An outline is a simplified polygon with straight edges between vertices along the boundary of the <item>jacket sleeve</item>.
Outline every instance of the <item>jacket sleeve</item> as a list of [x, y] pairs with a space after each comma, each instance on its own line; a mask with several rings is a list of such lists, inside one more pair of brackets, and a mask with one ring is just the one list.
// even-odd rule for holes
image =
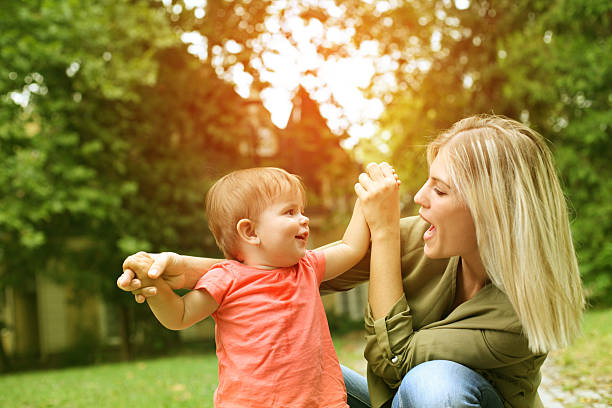
[[[322, 295], [340, 291], [347, 291], [369, 280], [370, 274], [370, 263], [371, 247], [362, 260], [349, 270], [333, 279], [323, 282], [320, 287], [320, 291]], [[401, 218], [400, 224], [402, 252], [405, 253], [412, 251], [419, 246], [422, 248], [422, 242], [421, 238], [423, 233], [427, 228], [426, 223], [416, 216]], [[320, 249], [335, 245], [340, 241], [338, 241], [321, 247]]]
[[384, 318], [374, 320], [368, 306], [366, 314], [366, 345], [364, 353], [372, 373], [384, 381], [389, 388], [398, 388], [403, 377], [410, 369], [423, 362], [434, 360], [451, 360], [475, 369], [493, 369], [514, 364], [531, 357], [525, 338], [521, 334], [507, 331], [470, 328], [443, 324], [428, 326], [414, 332], [410, 307], [403, 296], [392, 308]]

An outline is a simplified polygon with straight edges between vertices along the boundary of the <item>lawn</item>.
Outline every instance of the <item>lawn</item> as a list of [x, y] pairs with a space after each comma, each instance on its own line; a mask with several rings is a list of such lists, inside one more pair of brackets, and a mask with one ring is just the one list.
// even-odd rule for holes
[[[166, 407], [212, 407], [212, 397], [217, 381], [216, 358], [214, 354], [162, 358], [136, 362], [100, 365], [96, 366], [15, 374], [0, 377], [0, 407], [25, 408], [61, 407], [70, 408], [111, 407], [115, 408]], [[590, 311], [585, 318], [585, 335], [569, 349], [554, 356], [559, 363], [568, 388], [593, 386], [610, 388], [612, 384], [612, 309], [601, 311]], [[341, 362], [359, 371], [363, 369], [362, 351], [363, 343], [363, 332], [359, 331], [333, 337]]]
[[586, 314], [584, 324], [584, 334], [566, 351], [551, 355], [559, 367], [562, 380], [560, 385], [565, 389], [571, 391], [576, 389], [595, 390], [607, 397], [607, 403], [612, 405], [612, 309], [590, 311]]
[[122, 363], [48, 371], [26, 373], [0, 377], [0, 407], [23, 408], [37, 408], [50, 407], [77, 408], [106, 407], [110, 408], [169, 407], [213, 407], [212, 398], [217, 380], [217, 362], [214, 354], [165, 358], [129, 363]]

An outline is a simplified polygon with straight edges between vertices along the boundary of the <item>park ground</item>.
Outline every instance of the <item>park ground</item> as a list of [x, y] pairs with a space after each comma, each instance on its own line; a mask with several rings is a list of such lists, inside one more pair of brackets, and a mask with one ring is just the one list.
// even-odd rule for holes
[[[29, 372], [0, 376], [0, 407], [25, 408], [60, 407], [64, 408], [105, 407], [121, 408], [160, 407], [212, 407], [212, 396], [217, 382], [216, 358], [213, 353], [175, 356], [125, 363], [119, 363], [45, 371]], [[567, 350], [552, 353], [542, 369], [543, 377], [540, 394], [546, 408], [612, 407], [612, 309], [588, 312], [585, 318], [584, 335]], [[333, 336], [342, 363], [364, 374], [365, 363], [362, 357], [364, 343], [362, 331], [358, 330]]]

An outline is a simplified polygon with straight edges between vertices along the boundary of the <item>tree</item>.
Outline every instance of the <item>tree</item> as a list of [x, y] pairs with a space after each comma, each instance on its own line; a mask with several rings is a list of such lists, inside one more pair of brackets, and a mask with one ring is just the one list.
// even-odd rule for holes
[[[426, 167], [422, 156], [427, 139], [462, 117], [482, 112], [501, 114], [526, 122], [550, 140], [573, 213], [572, 226], [583, 277], [592, 303], [609, 305], [612, 298], [612, 260], [610, 202], [612, 192], [609, 161], [611, 155], [610, 130], [610, 88], [612, 84], [610, 71], [610, 3], [603, 0], [585, 2], [574, 0], [553, 1], [523, 0], [494, 2], [486, 1], [456, 2], [447, 1], [407, 2], [394, 8], [358, 2], [354, 7], [346, 8], [356, 15], [351, 19], [356, 27], [356, 41], [377, 41], [380, 53], [393, 61], [394, 82], [380, 93], [388, 106], [380, 122], [381, 131], [370, 140], [363, 141], [358, 147], [362, 155], [390, 160], [403, 176], [407, 205], [425, 177]], [[372, 92], [380, 91], [374, 78]], [[386, 77], [383, 69], [378, 77]]]
[[572, 211], [572, 227], [582, 273], [592, 304], [612, 305], [612, 241], [612, 170], [609, 161], [612, 156], [612, 113], [610, 109], [612, 89], [612, 64], [609, 57], [612, 51], [612, 22], [610, 18], [612, 5], [606, 1], [583, 2], [571, 0], [559, 0], [542, 6], [538, 13], [531, 15], [524, 26], [505, 40], [503, 45], [508, 51], [508, 57], [501, 66], [509, 77], [503, 88], [504, 97], [522, 107], [521, 116], [551, 140]]
[[[114, 286], [123, 257], [138, 250], [170, 250], [198, 255], [220, 256], [213, 239], [207, 229], [204, 214], [204, 195], [211, 183], [228, 171], [261, 163], [256, 154], [257, 134], [252, 115], [264, 115], [261, 108], [254, 113], [247, 108], [254, 103], [240, 98], [228, 76], [239, 65], [252, 74], [254, 94], [265, 85], [249, 62], [257, 52], [253, 40], [265, 31], [264, 20], [271, 2], [210, 0], [202, 7], [191, 8], [193, 2], [132, 0], [43, 0], [28, 2], [10, 2], [0, 10], [0, 183], [0, 286], [33, 292], [37, 273], [77, 290], [77, 295], [95, 293], [118, 307], [124, 358], [130, 354], [130, 334], [135, 315], [146, 310]], [[310, 131], [323, 131], [327, 142], [318, 149], [338, 149], [336, 138], [320, 122]], [[158, 326], [146, 311], [137, 321], [147, 323]], [[279, 158], [265, 162], [277, 166], [283, 163]], [[258, 122], [270, 121], [267, 115]]]
[[[0, 174], [0, 246], [1, 284], [23, 290], [33, 290], [35, 274], [41, 274], [89, 293], [99, 293], [105, 298], [122, 306], [123, 327], [127, 327], [133, 301], [116, 289], [114, 281], [123, 257], [136, 250], [198, 249], [198, 253], [211, 252], [215, 242], [204, 235], [205, 221], [202, 213], [204, 188], [215, 175], [209, 170], [214, 167], [218, 172], [241, 163], [238, 150], [241, 141], [249, 137], [242, 101], [230, 85], [218, 78], [213, 67], [190, 54], [173, 24], [172, 15], [149, 1], [70, 1], [11, 2], [3, 7], [0, 18], [0, 96], [0, 160], [3, 164]], [[128, 352], [129, 332], [124, 331], [124, 350]]]

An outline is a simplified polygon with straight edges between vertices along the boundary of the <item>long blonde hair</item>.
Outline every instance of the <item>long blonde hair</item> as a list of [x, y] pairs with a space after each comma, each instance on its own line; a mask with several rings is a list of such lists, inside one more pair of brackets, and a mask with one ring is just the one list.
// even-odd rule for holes
[[579, 334], [585, 303], [577, 261], [571, 235], [567, 204], [558, 179], [552, 153], [541, 135], [521, 123], [501, 116], [479, 115], [461, 120], [436, 138], [428, 147], [428, 159], [430, 163], [444, 147], [445, 161], [452, 183], [471, 212], [474, 221], [480, 255], [487, 273], [493, 283], [507, 295], [519, 318], [532, 352], [544, 352], [565, 347]]

